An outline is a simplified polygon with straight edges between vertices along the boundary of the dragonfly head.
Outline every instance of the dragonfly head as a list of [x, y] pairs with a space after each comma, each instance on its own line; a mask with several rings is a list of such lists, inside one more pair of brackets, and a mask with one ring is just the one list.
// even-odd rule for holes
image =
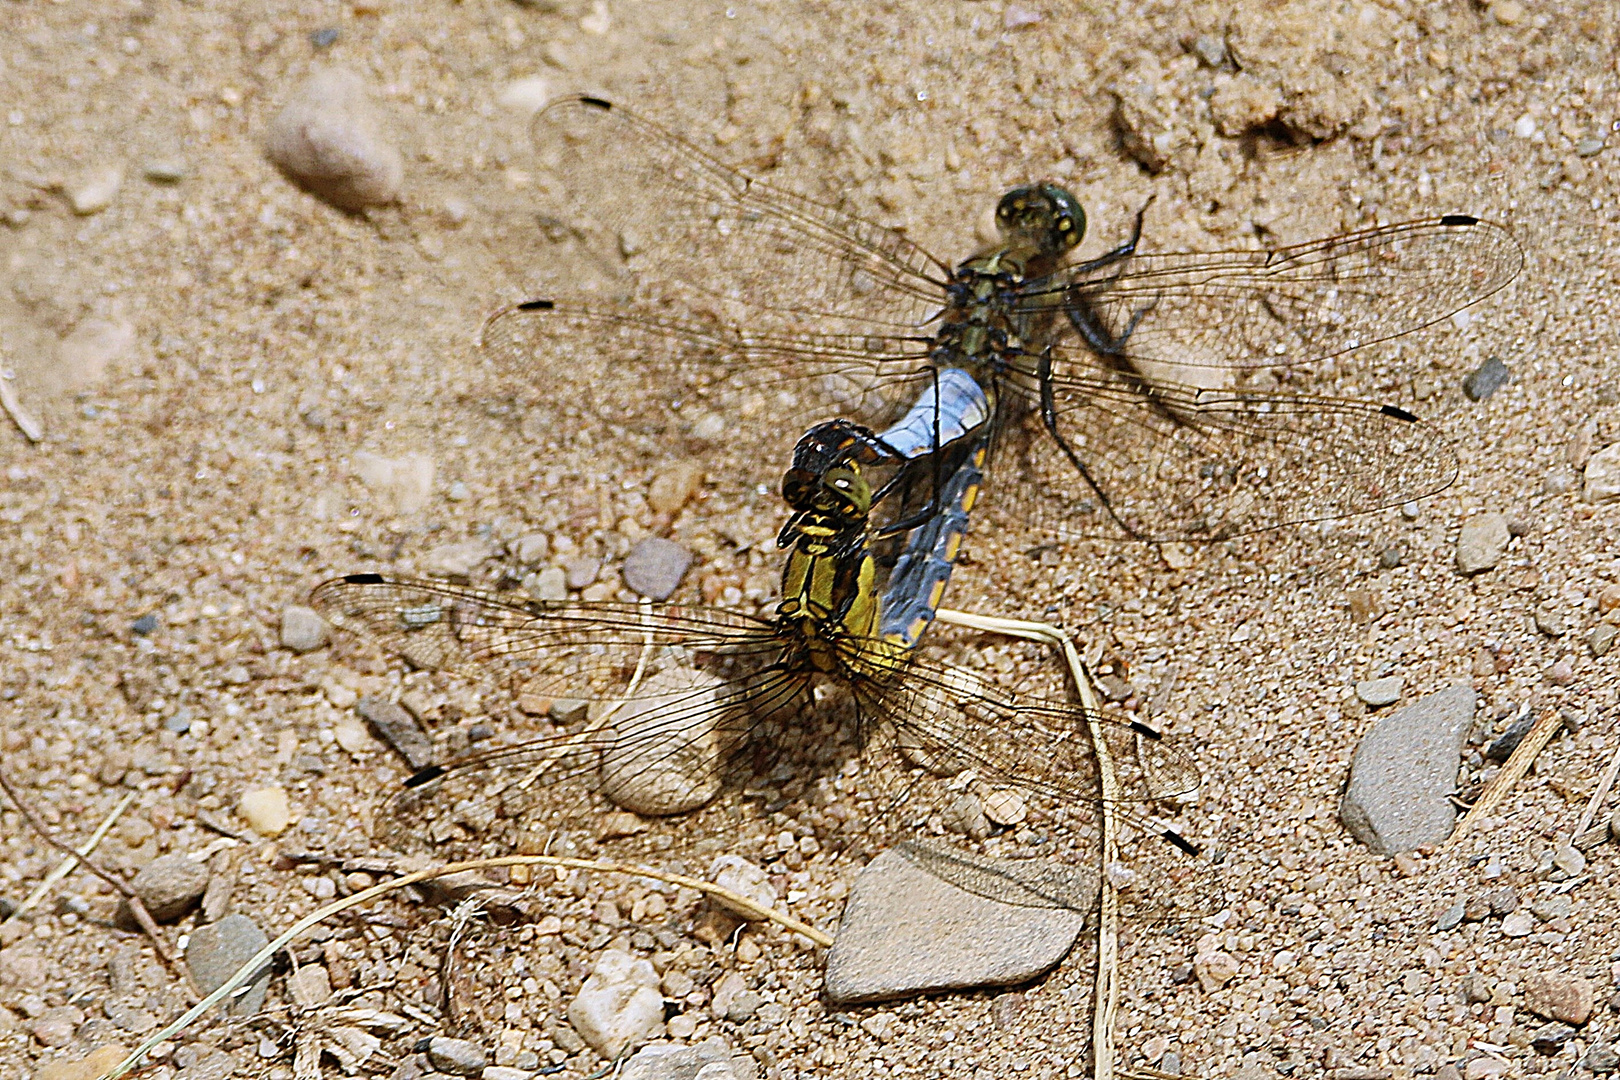
[[870, 511], [873, 497], [871, 486], [862, 471], [862, 466], [872, 464], [881, 458], [875, 439], [867, 429], [843, 420], [818, 424], [803, 436], [795, 448], [792, 467], [783, 475], [782, 490], [783, 498], [797, 511], [817, 511], [849, 518], [865, 518]]
[[1086, 222], [1085, 214], [1077, 199], [1065, 189], [1050, 182], [1014, 188], [1000, 199], [996, 212], [997, 227], [1009, 241], [1024, 240], [1044, 255], [1053, 256], [1064, 254], [1078, 245], [1085, 234]]

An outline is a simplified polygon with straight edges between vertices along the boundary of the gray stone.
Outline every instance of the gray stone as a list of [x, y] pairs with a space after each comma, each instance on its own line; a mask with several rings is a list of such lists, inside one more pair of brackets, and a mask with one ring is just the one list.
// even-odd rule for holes
[[1472, 401], [1482, 401], [1490, 396], [1508, 381], [1510, 374], [1508, 367], [1497, 357], [1490, 357], [1463, 379], [1462, 386], [1465, 395]]
[[1459, 899], [1443, 911], [1436, 920], [1436, 930], [1443, 932], [1452, 930], [1463, 921], [1466, 908], [1464, 902]]
[[1606, 503], [1620, 498], [1620, 443], [1614, 443], [1594, 453], [1586, 464], [1583, 475], [1583, 499], [1590, 503]]
[[726, 1019], [736, 1023], [742, 1023], [752, 1019], [764, 1003], [764, 999], [758, 992], [751, 990], [745, 990], [733, 997], [726, 1010]]
[[427, 1054], [430, 1061], [436, 1069], [455, 1075], [474, 1076], [482, 1072], [488, 1063], [488, 1056], [484, 1048], [477, 1043], [468, 1040], [443, 1036], [434, 1036], [428, 1041]]
[[[233, 914], [193, 931], [186, 947], [185, 958], [194, 983], [204, 996], [222, 985], [245, 963], [268, 944], [268, 938], [252, 919], [240, 914]], [[241, 1017], [255, 1015], [262, 1007], [270, 978], [270, 968], [268, 960], [262, 971], [230, 1000], [229, 1013]]]
[[1081, 910], [1006, 904], [976, 895], [936, 877], [896, 850], [881, 853], [860, 873], [846, 903], [835, 942], [828, 956], [825, 981], [827, 998], [835, 1004], [883, 1001], [929, 991], [1018, 984], [1046, 972], [1066, 955], [1088, 920]]
[[1484, 755], [1485, 760], [1497, 763], [1506, 762], [1535, 724], [1535, 716], [1527, 710], [1511, 722], [1504, 732], [1487, 746]]
[[1448, 798], [1454, 787], [1460, 756], [1473, 720], [1475, 693], [1471, 685], [1462, 684], [1431, 694], [1384, 717], [1362, 739], [1353, 758], [1349, 782], [1340, 807], [1342, 821], [1352, 834], [1379, 854], [1396, 854], [1445, 840], [1453, 829], [1456, 811]]
[[1594, 656], [1600, 658], [1606, 655], [1613, 647], [1616, 637], [1620, 635], [1620, 628], [1610, 623], [1604, 622], [1596, 625], [1589, 635], [1588, 644], [1590, 649]]
[[357, 714], [372, 726], [380, 738], [395, 750], [412, 769], [421, 769], [433, 761], [433, 744], [416, 719], [404, 707], [380, 697], [368, 696], [359, 700], [356, 705]]
[[1361, 681], [1356, 684], [1355, 691], [1358, 697], [1367, 705], [1373, 707], [1383, 707], [1394, 703], [1399, 699], [1405, 680], [1402, 676], [1388, 676], [1381, 678]]
[[331, 68], [317, 70], [297, 89], [271, 123], [266, 140], [266, 155], [282, 172], [301, 187], [339, 209], [351, 212], [396, 201], [403, 179], [403, 156], [383, 135], [368, 96], [364, 78], [351, 71]]
[[168, 922], [178, 919], [200, 900], [208, 884], [209, 873], [205, 865], [179, 854], [161, 856], [142, 867], [131, 882], [131, 887], [155, 921]]
[[1501, 558], [1510, 539], [1509, 525], [1505, 516], [1497, 513], [1486, 513], [1474, 516], [1462, 526], [1458, 537], [1456, 553], [1456, 565], [1463, 574], [1472, 575], [1494, 567]]
[[731, 1080], [755, 1080], [757, 1073], [756, 1063], [750, 1055], [734, 1051], [721, 1036], [713, 1036], [693, 1046], [662, 1042], [649, 1043], [628, 1060], [620, 1074], [620, 1080], [700, 1080]]
[[311, 608], [299, 605], [290, 605], [282, 610], [280, 626], [280, 640], [283, 647], [299, 653], [312, 652], [328, 643], [330, 632], [329, 625], [320, 614]]
[[693, 555], [679, 544], [659, 537], [648, 537], [636, 544], [626, 558], [622, 571], [624, 583], [639, 595], [656, 600], [665, 600], [675, 591], [693, 561]]

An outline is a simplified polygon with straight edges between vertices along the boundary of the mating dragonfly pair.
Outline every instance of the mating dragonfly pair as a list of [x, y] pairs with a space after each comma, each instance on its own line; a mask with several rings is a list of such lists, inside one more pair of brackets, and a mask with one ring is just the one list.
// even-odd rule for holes
[[[484, 343], [499, 358], [560, 380], [582, 370], [597, 410], [701, 438], [715, 415], [733, 448], [757, 438], [761, 453], [781, 454], [782, 416], [854, 415], [886, 430], [818, 426], [803, 440], [783, 489], [795, 513], [780, 537], [790, 552], [775, 619], [699, 607], [516, 602], [477, 591], [364, 575], [322, 585], [314, 602], [335, 620], [426, 666], [497, 666], [533, 692], [594, 699], [599, 709], [580, 729], [481, 756], [433, 780], [433, 798], [480, 823], [519, 805], [554, 836], [606, 799], [652, 814], [739, 804], [714, 801], [723, 790], [781, 793], [788, 758], [819, 759], [833, 805], [854, 773], [870, 774], [868, 822], [898, 840], [960, 813], [960, 797], [1011, 792], [1036, 804], [1049, 854], [1068, 813], [1083, 813], [1100, 792], [1084, 714], [1070, 706], [1028, 699], [914, 651], [943, 586], [981, 465], [992, 468], [1011, 518], [1048, 538], [1210, 539], [1367, 511], [1428, 495], [1452, 482], [1457, 460], [1445, 441], [1401, 408], [1247, 386], [1246, 374], [1308, 364], [1427, 325], [1503, 287], [1523, 260], [1506, 229], [1460, 214], [1383, 227], [1276, 251], [1138, 255], [1137, 237], [1090, 261], [1065, 264], [1085, 230], [1076, 200], [1054, 184], [1015, 189], [997, 207], [1003, 242], [953, 268], [894, 231], [749, 179], [644, 119], [596, 98], [573, 98], [544, 110], [534, 128], [545, 174], [561, 184], [560, 229], [611, 251], [608, 295], [559, 295], [517, 304], [490, 319]], [[1140, 727], [1102, 724], [1126, 769], [1126, 797], [1162, 800], [1198, 783], [1188, 758]], [[936, 872], [978, 892], [1029, 896], [1023, 872], [952, 871], [943, 857]], [[878, 589], [869, 540], [914, 529], [885, 589]], [[481, 788], [497, 765], [514, 780], [493, 797]], [[576, 366], [581, 347], [610, 353], [613, 363]]]

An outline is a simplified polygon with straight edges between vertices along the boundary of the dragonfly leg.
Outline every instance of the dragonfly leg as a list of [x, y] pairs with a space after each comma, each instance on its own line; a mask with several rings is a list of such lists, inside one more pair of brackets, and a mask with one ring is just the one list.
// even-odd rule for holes
[[1051, 374], [1052, 354], [1049, 348], [1042, 353], [1037, 369], [1037, 378], [1039, 383], [1042, 421], [1047, 432], [1092, 491], [1109, 515], [1130, 538], [1139, 539], [1137, 532], [1118, 516], [1107, 496], [1091, 475], [1088, 469], [1058, 430]]
[[1072, 267], [1071, 272], [1082, 273], [1101, 268], [1133, 254], [1141, 237], [1145, 215], [1155, 196], [1150, 196], [1136, 214], [1132, 232], [1128, 240], [1115, 248], [1095, 258]]

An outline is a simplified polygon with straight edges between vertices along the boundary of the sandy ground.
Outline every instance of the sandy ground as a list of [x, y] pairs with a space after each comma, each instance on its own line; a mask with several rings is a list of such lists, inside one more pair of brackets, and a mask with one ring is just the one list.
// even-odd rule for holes
[[[300, 657], [278, 647], [279, 613], [325, 576], [357, 569], [417, 567], [437, 544], [542, 531], [591, 550], [648, 525], [644, 495], [668, 448], [553, 437], [543, 376], [495, 371], [474, 347], [483, 316], [556, 273], [528, 213], [525, 114], [502, 96], [516, 79], [631, 101], [729, 159], [893, 225], [951, 259], [977, 245], [1000, 191], [1047, 174], [1072, 185], [1092, 218], [1086, 254], [1110, 245], [1152, 193], [1149, 248], [1255, 246], [1438, 212], [1468, 212], [1512, 226], [1528, 254], [1518, 283], [1470, 314], [1337, 363], [1323, 385], [1418, 410], [1457, 442], [1462, 478], [1411, 518], [1394, 511], [1197, 550], [1179, 570], [1146, 550], [1081, 546], [1031, 559], [980, 524], [953, 591], [956, 606], [1059, 620], [1092, 638], [1163, 711], [1155, 720], [1198, 752], [1208, 781], [1183, 823], [1225, 852], [1225, 914], [1195, 931], [1126, 930], [1121, 1060], [1140, 1066], [1172, 1050], [1190, 1075], [1405, 1077], [1453, 1065], [1490, 1076], [1557, 1073], [1616, 1027], [1615, 847], [1593, 848], [1569, 913], [1510, 938], [1497, 917], [1436, 931], [1441, 910], [1507, 884], [1528, 902], [1558, 887], [1538, 865], [1558, 834], [1569, 834], [1615, 750], [1616, 655], [1596, 659], [1586, 645], [1601, 591], [1620, 582], [1620, 512], [1547, 479], [1620, 438], [1620, 389], [1612, 308], [1620, 121], [1615, 10], [1607, 4], [1307, 3], [1232, 13], [1215, 4], [899, 3], [716, 6], [682, 3], [206, 4], [8, 4], [0, 37], [0, 349], [44, 441], [0, 429], [0, 749], [6, 770], [60, 835], [79, 843], [132, 785], [139, 796], [99, 852], [114, 870], [211, 844], [245, 788], [285, 782], [299, 822], [283, 841], [232, 848], [233, 906], [273, 932], [316, 903], [324, 870], [276, 862], [276, 850], [366, 851], [359, 823], [403, 770], [380, 747], [334, 743], [352, 693], [388, 689], [390, 665], [353, 641]], [[564, 909], [586, 943], [618, 938], [680, 956], [701, 985], [733, 966], [783, 1008], [775, 1023], [703, 1023], [790, 1076], [1086, 1076], [1091, 966], [1085, 948], [1020, 994], [964, 994], [829, 1015], [814, 958], [769, 932], [740, 953], [591, 922], [606, 898], [630, 913], [646, 887], [593, 880]], [[1480, 693], [1479, 737], [1524, 703], [1578, 721], [1472, 838], [1399, 867], [1354, 843], [1337, 821], [1337, 798], [1366, 715], [1351, 685], [1393, 670], [1409, 698], [1470, 679]], [[112, 893], [80, 872], [1, 938], [0, 1074], [135, 1037], [104, 1014], [110, 1000], [167, 1020], [187, 999], [141, 937], [111, 927]], [[316, 60], [345, 64], [370, 79], [407, 164], [400, 204], [349, 217], [298, 191], [266, 163], [261, 144], [274, 111]], [[602, 1064], [552, 1036], [590, 950], [534, 961], [545, 985], [525, 992], [503, 958], [526, 944], [491, 927], [478, 938], [488, 1011], [462, 1033], [584, 1073]], [[753, 504], [700, 499], [674, 525], [700, 560], [680, 595], [734, 585], [752, 602], [773, 588], [775, 556], [734, 550], [777, 529], [776, 471], [758, 465]], [[438, 962], [422, 908], [402, 905], [301, 953], [359, 982], [424, 976]], [[1537, 972], [1583, 975], [1597, 988], [1593, 1018], [1555, 1055], [1531, 1051], [1523, 988]], [[292, 1076], [290, 1057], [260, 1058], [284, 1027], [213, 1023], [185, 1035], [170, 1064], [193, 1060], [197, 1043], [229, 1049], [245, 1075]], [[0, 812], [0, 898], [18, 903], [56, 861], [9, 806]], [[355, 477], [361, 453], [432, 461], [431, 497], [406, 514]], [[1453, 566], [1458, 527], [1480, 510], [1506, 513], [1518, 534], [1495, 569], [1466, 579]], [[1201, 933], [1216, 933], [1239, 971], [1221, 990], [1177, 978]], [[87, 1016], [69, 1047], [42, 1047], [28, 1013], [70, 1003]], [[1461, 395], [1461, 377], [1492, 355], [1512, 369], [1511, 383], [1478, 404]], [[111, 168], [123, 177], [104, 209], [76, 215], [70, 197]]]

